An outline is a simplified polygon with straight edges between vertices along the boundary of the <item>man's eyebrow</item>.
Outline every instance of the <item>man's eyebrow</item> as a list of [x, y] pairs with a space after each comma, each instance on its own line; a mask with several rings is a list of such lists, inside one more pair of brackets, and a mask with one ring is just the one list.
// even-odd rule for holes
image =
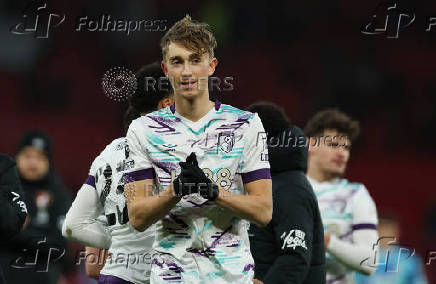
[[173, 56], [169, 58], [170, 61], [179, 60], [184, 60], [179, 56]]
[[194, 54], [189, 55], [189, 59], [196, 59], [201, 58], [201, 55], [198, 53], [192, 53]]

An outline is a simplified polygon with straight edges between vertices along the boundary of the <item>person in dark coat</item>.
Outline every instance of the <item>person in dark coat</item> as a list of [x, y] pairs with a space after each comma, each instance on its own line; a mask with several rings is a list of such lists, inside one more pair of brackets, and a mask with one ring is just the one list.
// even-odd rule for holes
[[290, 124], [280, 108], [272, 104], [254, 104], [247, 109], [252, 112], [257, 112], [261, 119], [267, 133], [267, 141], [269, 161], [271, 167], [273, 198], [273, 216], [271, 222], [263, 229], [251, 223], [250, 230], [250, 242], [251, 250], [255, 263], [255, 283], [273, 284], [286, 283], [320, 284], [325, 283], [326, 274], [325, 265], [325, 254], [323, 228], [317, 201], [312, 188], [306, 177], [305, 172], [307, 165], [307, 140], [302, 130], [296, 126]]
[[1, 256], [1, 263], [6, 281], [10, 283], [42, 283], [46, 284], [57, 283], [62, 272], [66, 270], [66, 259], [65, 255], [68, 243], [61, 234], [61, 230], [65, 215], [71, 204], [71, 198], [70, 193], [63, 184], [59, 176], [54, 172], [52, 164], [52, 142], [46, 134], [38, 131], [29, 131], [23, 135], [18, 145], [16, 159], [18, 173], [23, 187], [28, 214], [24, 229], [9, 241], [6, 253]]
[[[0, 154], [0, 243], [3, 245], [7, 245], [9, 240], [20, 231], [25, 221], [27, 214], [27, 210], [25, 202], [23, 200], [23, 192], [15, 165], [15, 163], [12, 158], [3, 154]], [[1, 268], [0, 270], [0, 283], [5, 283]]]

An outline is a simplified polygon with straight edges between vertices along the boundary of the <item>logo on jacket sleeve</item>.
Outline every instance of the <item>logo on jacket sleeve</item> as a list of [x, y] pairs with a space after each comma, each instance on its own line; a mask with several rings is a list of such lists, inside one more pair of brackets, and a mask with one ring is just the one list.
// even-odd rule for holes
[[291, 230], [288, 234], [284, 231], [280, 238], [283, 240], [283, 244], [281, 249], [283, 250], [286, 248], [291, 248], [295, 250], [297, 246], [298, 247], [301, 247], [307, 250], [306, 242], [305, 237], [306, 233], [300, 230]]

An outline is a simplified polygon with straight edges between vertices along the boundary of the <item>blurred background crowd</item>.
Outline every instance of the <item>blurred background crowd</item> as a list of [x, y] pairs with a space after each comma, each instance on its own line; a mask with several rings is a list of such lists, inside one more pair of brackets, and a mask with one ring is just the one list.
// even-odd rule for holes
[[[436, 154], [434, 126], [436, 122], [436, 52], [436, 32], [425, 32], [427, 16], [436, 16], [436, 3], [429, 1], [397, 1], [399, 7], [416, 15], [415, 23], [400, 33], [399, 39], [387, 39], [385, 35], [363, 35], [361, 30], [371, 19], [380, 1], [279, 1], [258, 3], [243, 1], [73, 1], [48, 2], [49, 8], [59, 14], [65, 14], [65, 20], [60, 26], [51, 29], [48, 39], [38, 39], [31, 35], [12, 34], [8, 29], [23, 20], [23, 11], [30, 1], [0, 1], [0, 70], [1, 100], [0, 124], [1, 128], [0, 151], [16, 157], [26, 144], [23, 132], [36, 129], [50, 136], [42, 138], [51, 146], [44, 151], [51, 170], [59, 176], [52, 182], [66, 185], [59, 197], [65, 205], [56, 216], [65, 214], [73, 197], [85, 179], [92, 159], [114, 138], [123, 136], [122, 117], [127, 106], [106, 97], [102, 90], [102, 76], [108, 70], [119, 65], [135, 72], [140, 66], [161, 59], [159, 40], [165, 32], [138, 31], [127, 35], [123, 32], [97, 32], [75, 31], [79, 16], [97, 18], [104, 13], [119, 19], [165, 20], [167, 28], [188, 13], [195, 19], [210, 23], [218, 42], [216, 56], [219, 61], [216, 74], [219, 78], [232, 77], [233, 90], [213, 90], [212, 95], [220, 101], [242, 108], [257, 101], [270, 101], [282, 106], [293, 123], [302, 127], [316, 111], [329, 107], [336, 107], [360, 121], [362, 132], [354, 146], [346, 177], [364, 183], [375, 201], [380, 214], [389, 214], [398, 219], [401, 242], [415, 248], [424, 260], [431, 249], [436, 252], [436, 194], [432, 177], [435, 171]], [[54, 204], [61, 207], [61, 201], [52, 204], [51, 197], [42, 198], [49, 186], [33, 183], [31, 190], [25, 188], [29, 202], [34, 204], [34, 214]], [[425, 266], [429, 279], [435, 281], [436, 261]], [[67, 263], [59, 270], [66, 275], [77, 268]], [[45, 217], [39, 213], [39, 222], [43, 222]], [[56, 228], [57, 218], [49, 227]]]

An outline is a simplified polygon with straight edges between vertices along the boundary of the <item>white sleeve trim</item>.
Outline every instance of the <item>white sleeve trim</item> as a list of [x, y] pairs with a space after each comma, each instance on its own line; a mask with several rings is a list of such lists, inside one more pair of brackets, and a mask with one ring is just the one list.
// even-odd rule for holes
[[98, 197], [97, 191], [92, 187], [90, 185], [84, 184], [78, 192], [74, 201], [66, 216], [65, 222], [62, 227], [62, 235], [70, 240], [78, 242], [84, 245], [104, 249], [108, 249], [111, 244], [111, 237], [109, 232], [105, 226], [98, 219], [103, 210]]

